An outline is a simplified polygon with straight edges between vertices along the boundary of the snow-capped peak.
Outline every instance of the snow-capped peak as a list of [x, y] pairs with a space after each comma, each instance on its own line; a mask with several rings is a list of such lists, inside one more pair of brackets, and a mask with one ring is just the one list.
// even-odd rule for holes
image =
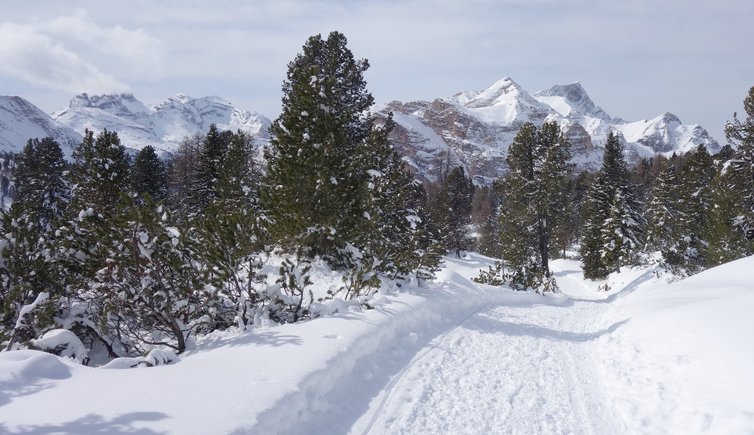
[[92, 96], [82, 93], [73, 98], [68, 107], [53, 114], [53, 118], [77, 131], [106, 129], [118, 132], [122, 142], [127, 146], [138, 149], [148, 145], [167, 151], [175, 148], [185, 137], [206, 132], [211, 124], [216, 124], [220, 129], [241, 130], [263, 140], [267, 140], [267, 129], [271, 123], [268, 119], [255, 113], [236, 108], [228, 101], [216, 96], [194, 98], [182, 93], [175, 95], [156, 105], [148, 106], [137, 99], [131, 94], [109, 94]]
[[397, 125], [392, 138], [405, 152], [411, 165], [426, 179], [434, 179], [434, 169], [442, 158], [456, 158], [469, 172], [477, 182], [485, 184], [505, 174], [507, 170], [505, 161], [508, 148], [523, 123], [528, 122], [539, 125], [546, 121], [556, 122], [573, 146], [573, 161], [580, 169], [597, 169], [602, 161], [602, 149], [610, 131], [617, 132], [624, 141], [629, 159], [633, 160], [658, 154], [683, 153], [703, 143], [712, 153], [720, 149], [719, 145], [701, 126], [684, 124], [673, 114], [665, 113], [648, 120], [629, 122], [609, 115], [592, 101], [580, 82], [552, 86], [532, 96], [510, 77], [504, 77], [482, 91], [468, 91], [432, 101], [391, 102], [381, 113], [392, 111]]
[[598, 118], [607, 121], [613, 120], [603, 109], [595, 105], [579, 81], [564, 85], [555, 85], [548, 89], [540, 91], [534, 94], [534, 98], [550, 106], [561, 115], [567, 117], [581, 116], [586, 115]]
[[507, 104], [525, 94], [528, 95], [518, 84], [509, 77], [504, 77], [493, 84], [469, 100], [465, 105], [466, 107], [473, 108], [487, 107], [496, 105]]
[[464, 93], [458, 94], [449, 100], [462, 105], [468, 112], [482, 121], [501, 125], [525, 121], [532, 118], [543, 119], [551, 110], [548, 106], [536, 100], [517, 83], [509, 77], [504, 77], [474, 96], [464, 103], [458, 96], [468, 96], [472, 94]]

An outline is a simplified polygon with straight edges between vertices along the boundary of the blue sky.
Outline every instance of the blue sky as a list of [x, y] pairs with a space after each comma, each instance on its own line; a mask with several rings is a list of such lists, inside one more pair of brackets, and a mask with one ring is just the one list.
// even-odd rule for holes
[[626, 0], [621, 2], [584, 0], [340, 1], [278, 0], [274, 1], [202, 0], [166, 1], [101, 1], [5, 0], [0, 18], [0, 94], [20, 95], [49, 112], [62, 107], [76, 93], [130, 92], [149, 105], [180, 92], [193, 96], [218, 95], [243, 108], [274, 117], [279, 111], [281, 86], [288, 64], [309, 35], [337, 30], [345, 33], [356, 56], [369, 59], [368, 86], [378, 102], [446, 97], [460, 90], [481, 89], [507, 75], [532, 92], [560, 83], [580, 81], [595, 102], [612, 115], [631, 120], [651, 118], [665, 111], [676, 113], [684, 123], [700, 123], [722, 142], [722, 124], [741, 108], [744, 95], [754, 83], [754, 25], [754, 2], [749, 0], [687, 1]]

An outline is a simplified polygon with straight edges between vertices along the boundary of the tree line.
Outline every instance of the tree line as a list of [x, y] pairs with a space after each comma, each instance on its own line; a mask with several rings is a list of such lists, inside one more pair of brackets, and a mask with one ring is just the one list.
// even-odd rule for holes
[[[375, 119], [368, 110], [374, 101], [363, 78], [369, 62], [354, 58], [343, 35], [335, 31], [326, 38], [312, 36], [288, 67], [281, 114], [271, 126], [272, 139], [264, 151], [264, 168], [255, 159], [255, 143], [242, 132], [223, 131], [212, 125], [206, 134], [186, 138], [176, 152], [164, 161], [150, 145], [131, 157], [115, 131], [86, 132], [68, 164], [59, 145], [51, 138], [31, 139], [16, 160], [14, 201], [3, 215], [0, 239], [0, 339], [5, 349], [34, 346], [35, 340], [51, 329], [71, 330], [100, 361], [119, 356], [137, 356], [160, 344], [183, 352], [192, 336], [233, 326], [243, 329], [266, 320], [284, 323], [314, 317], [311, 270], [317, 260], [342, 275], [342, 285], [327, 289], [325, 298], [339, 297], [365, 304], [383, 282], [421, 281], [432, 278], [449, 246], [442, 222], [437, 226], [423, 185], [416, 180], [388, 141], [393, 119]], [[270, 257], [277, 257], [276, 270], [270, 270]]]
[[549, 258], [566, 256], [566, 249], [576, 246], [587, 279], [602, 279], [626, 266], [656, 263], [679, 276], [686, 276], [754, 253], [754, 87], [744, 99], [745, 118], [739, 119], [737, 115], [725, 126], [727, 144], [714, 156], [702, 145], [683, 155], [661, 156], [642, 160], [630, 169], [624, 157], [621, 137], [613, 132], [607, 136], [601, 168], [594, 175], [586, 172], [575, 174], [569, 162], [569, 145], [556, 124], [546, 122], [539, 128], [531, 124], [524, 124], [513, 141], [507, 159], [509, 173], [491, 187], [489, 214], [480, 227], [481, 233], [477, 246], [478, 251], [503, 260], [478, 276], [478, 282], [498, 284], [506, 282], [516, 289], [554, 290], [554, 284], [548, 264]]

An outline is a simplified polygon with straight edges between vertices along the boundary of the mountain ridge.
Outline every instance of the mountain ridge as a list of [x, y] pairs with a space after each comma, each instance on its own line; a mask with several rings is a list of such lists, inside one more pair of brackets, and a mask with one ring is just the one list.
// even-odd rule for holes
[[[506, 173], [505, 157], [511, 143], [524, 121], [540, 125], [546, 121], [556, 121], [573, 146], [573, 161], [579, 169], [597, 170], [601, 162], [603, 145], [609, 132], [615, 132], [624, 144], [627, 158], [632, 161], [658, 154], [685, 153], [701, 142], [713, 153], [721, 147], [700, 125], [685, 124], [674, 114], [665, 112], [652, 118], [629, 122], [607, 113], [593, 101], [579, 81], [558, 85], [531, 94], [509, 77], [504, 77], [481, 91], [463, 91], [431, 101], [394, 101], [372, 109], [376, 117], [385, 117], [392, 111], [397, 125], [390, 138], [420, 179], [435, 180], [439, 169], [447, 164], [464, 166], [478, 184], [487, 184]], [[240, 130], [252, 135], [259, 148], [269, 141], [270, 120], [256, 112], [240, 109], [221, 97], [213, 96], [195, 98], [179, 93], [153, 105], [145, 104], [129, 93], [94, 95], [82, 93], [73, 97], [66, 106], [49, 116], [21, 97], [0, 97], [0, 150], [19, 152], [29, 138], [52, 135], [68, 150], [78, 143], [85, 129], [117, 131], [125, 147], [139, 149], [149, 144], [163, 152], [173, 152], [186, 137], [205, 132], [213, 122], [221, 129]]]
[[437, 170], [445, 161], [456, 162], [464, 166], [478, 184], [487, 184], [504, 175], [507, 170], [505, 159], [508, 149], [520, 127], [527, 121], [539, 126], [546, 121], [555, 121], [572, 144], [573, 160], [578, 169], [595, 170], [600, 166], [604, 144], [609, 133], [614, 132], [624, 145], [626, 157], [632, 162], [659, 154], [686, 153], [699, 144], [705, 145], [713, 153], [720, 149], [719, 143], [701, 126], [694, 124], [683, 124], [676, 115], [666, 112], [652, 118], [630, 122], [608, 114], [592, 100], [579, 81], [556, 86], [530, 94], [509, 77], [504, 77], [481, 91], [460, 91], [449, 97], [405, 102], [393, 101], [377, 109], [378, 116], [386, 117], [388, 112], [393, 112], [396, 123], [391, 139], [406, 157], [406, 161], [422, 179], [437, 180]]

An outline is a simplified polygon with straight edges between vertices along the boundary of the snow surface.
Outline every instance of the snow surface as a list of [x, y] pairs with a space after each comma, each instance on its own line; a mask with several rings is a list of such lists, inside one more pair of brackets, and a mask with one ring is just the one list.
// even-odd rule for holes
[[[603, 282], [585, 281], [576, 260], [556, 260], [551, 264], [563, 294], [544, 296], [475, 284], [470, 279], [492, 260], [472, 254], [464, 259], [448, 259], [437, 280], [422, 286], [382, 292], [371, 311], [350, 310], [303, 323], [254, 329], [250, 332], [217, 332], [199, 340], [196, 347], [167, 365], [118, 370], [84, 367], [70, 360], [35, 351], [0, 352], [0, 433], [170, 433], [193, 434], [236, 433], [297, 433], [320, 434], [357, 433], [751, 433], [754, 428], [754, 377], [749, 375], [754, 359], [752, 346], [754, 295], [754, 257], [734, 262], [669, 285], [648, 269], [627, 269]], [[597, 291], [606, 284], [610, 291]]]

